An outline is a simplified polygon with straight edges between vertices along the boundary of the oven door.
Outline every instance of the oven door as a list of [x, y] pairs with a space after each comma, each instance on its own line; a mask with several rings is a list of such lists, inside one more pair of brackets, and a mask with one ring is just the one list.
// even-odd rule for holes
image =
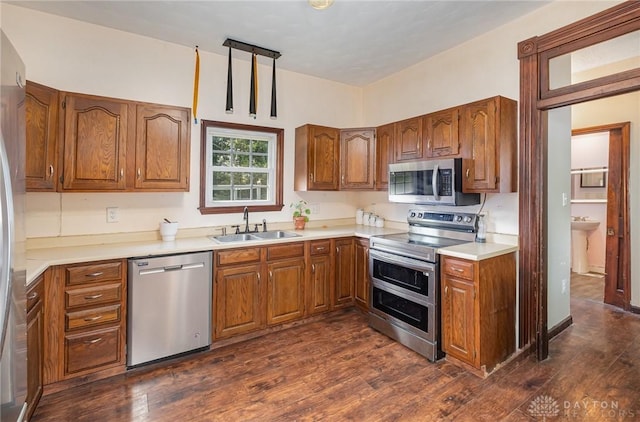
[[401, 291], [404, 296], [411, 298], [417, 302], [436, 303], [438, 284], [438, 263], [430, 263], [377, 250], [371, 248], [369, 256], [369, 272], [372, 282], [390, 288]]

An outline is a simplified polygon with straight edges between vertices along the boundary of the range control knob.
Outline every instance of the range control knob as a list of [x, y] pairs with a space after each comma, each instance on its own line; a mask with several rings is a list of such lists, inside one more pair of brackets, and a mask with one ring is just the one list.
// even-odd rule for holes
[[422, 218], [423, 217], [423, 213], [418, 213], [418, 218]]
[[466, 223], [470, 223], [472, 221], [472, 217], [471, 216], [467, 216], [464, 218], [464, 222]]
[[417, 215], [416, 214], [415, 212], [411, 212], [410, 215], [411, 218], [413, 218]]
[[456, 222], [461, 222], [463, 218], [461, 215], [457, 215], [459, 216], [456, 216]]

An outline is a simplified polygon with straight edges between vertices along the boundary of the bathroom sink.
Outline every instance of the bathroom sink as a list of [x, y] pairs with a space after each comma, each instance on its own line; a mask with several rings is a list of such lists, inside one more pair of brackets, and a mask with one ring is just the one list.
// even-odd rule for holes
[[598, 227], [600, 223], [599, 221], [591, 220], [584, 220], [582, 221], [571, 221], [571, 229], [574, 230], [580, 230], [587, 231], [594, 230]]
[[283, 231], [278, 230], [280, 231], [273, 231], [261, 232], [253, 233], [253, 237], [254, 236], [261, 239], [276, 239], [296, 237], [300, 236], [299, 234], [291, 232]]
[[300, 235], [296, 233], [284, 231], [275, 231], [259, 232], [235, 234], [214, 236], [210, 236], [209, 238], [215, 241], [222, 243], [253, 241], [261, 240], [280, 239], [296, 237], [299, 237]]

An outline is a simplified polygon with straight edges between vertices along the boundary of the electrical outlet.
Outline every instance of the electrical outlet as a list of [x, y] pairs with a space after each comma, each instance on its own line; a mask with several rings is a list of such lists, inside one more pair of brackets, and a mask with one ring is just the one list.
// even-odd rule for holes
[[107, 223], [115, 223], [119, 221], [119, 211], [118, 207], [107, 207], [106, 210], [106, 215]]
[[311, 214], [315, 214], [314, 215], [318, 214], [319, 210], [318, 212], [319, 205], [316, 203], [311, 203], [313, 204], [309, 204], [309, 208], [311, 212]]

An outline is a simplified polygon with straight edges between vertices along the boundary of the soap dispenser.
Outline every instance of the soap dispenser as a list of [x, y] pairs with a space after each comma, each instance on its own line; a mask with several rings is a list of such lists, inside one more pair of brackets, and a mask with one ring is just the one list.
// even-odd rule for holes
[[477, 225], [476, 242], [481, 243], [485, 243], [486, 241], [486, 228], [485, 215], [483, 214], [478, 214], [477, 217]]

